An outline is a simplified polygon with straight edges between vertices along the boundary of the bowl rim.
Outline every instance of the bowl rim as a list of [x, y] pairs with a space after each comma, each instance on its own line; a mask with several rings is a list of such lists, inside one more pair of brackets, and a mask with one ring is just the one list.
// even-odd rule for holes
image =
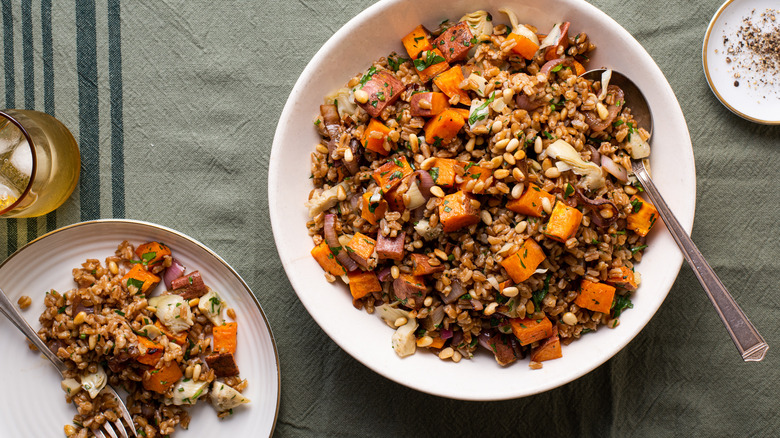
[[[476, 394], [465, 394], [452, 391], [413, 386], [392, 372], [384, 372], [351, 347], [342, 339], [334, 335], [330, 327], [324, 323], [323, 318], [298, 291], [298, 279], [294, 277], [293, 267], [283, 255], [287, 253], [283, 231], [284, 217], [280, 216], [277, 207], [283, 200], [283, 193], [280, 189], [279, 177], [285, 171], [276, 165], [283, 153], [283, 136], [287, 124], [296, 109], [295, 102], [300, 99], [306, 85], [319, 63], [325, 61], [325, 55], [331, 52], [342, 38], [354, 31], [364, 22], [409, 0], [382, 0], [367, 8], [351, 19], [332, 35], [314, 55], [304, 69], [293, 87], [281, 113], [275, 134], [269, 161], [268, 189], [269, 214], [277, 250], [288, 278], [299, 299], [320, 328], [343, 350], [373, 371], [397, 383], [428, 394], [454, 399], [477, 401], [488, 401], [514, 399], [532, 395], [553, 389], [578, 379], [612, 358], [637, 336], [642, 329], [656, 313], [665, 299], [679, 274], [683, 260], [682, 253], [678, 250], [668, 257], [667, 271], [674, 273], [667, 287], [659, 288], [665, 297], [652, 309], [636, 331], [622, 338], [620, 342], [608, 346], [598, 360], [581, 368], [572, 375], [540, 385], [535, 390], [495, 396]], [[560, 0], [560, 2], [588, 10], [609, 24], [646, 60], [653, 70], [652, 75], [662, 79], [663, 90], [679, 111], [685, 136], [682, 143], [691, 146], [685, 151], [688, 156], [688, 170], [692, 191], [690, 201], [690, 216], [679, 221], [689, 235], [693, 225], [696, 200], [696, 179], [695, 164], [690, 135], [681, 109], [669, 82], [652, 57], [631, 34], [611, 17], [590, 3], [573, 0]], [[664, 226], [663, 232], [669, 234]], [[475, 11], [479, 6], [472, 7]]]

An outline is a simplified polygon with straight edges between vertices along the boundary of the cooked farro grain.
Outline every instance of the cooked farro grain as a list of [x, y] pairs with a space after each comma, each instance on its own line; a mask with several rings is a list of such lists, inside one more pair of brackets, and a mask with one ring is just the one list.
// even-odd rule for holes
[[[175, 263], [184, 272], [165, 245], [153, 241], [135, 248], [127, 241], [119, 245], [115, 255], [107, 258], [104, 266], [98, 259], [90, 259], [72, 271], [77, 287], [62, 294], [52, 289], [44, 298], [46, 308], [39, 320], [42, 327], [38, 333], [52, 351], [69, 366], [62, 384], [67, 400], [76, 404], [78, 412], [71, 425], [64, 426], [67, 437], [87, 438], [106, 421], [115, 421], [120, 415], [114, 399], [99, 392], [106, 383], [129, 391], [127, 405], [139, 436], [152, 437], [170, 436], [177, 426], [187, 429], [190, 418], [185, 406], [194, 405], [203, 395], [215, 407], [220, 418], [242, 403], [249, 402], [240, 393], [247, 385], [237, 377], [238, 368], [224, 373], [224, 362], [235, 364], [232, 354], [217, 348], [217, 338], [213, 349], [210, 335], [215, 324], [222, 325], [223, 302], [215, 292], [202, 283], [199, 271], [172, 275], [171, 290], [155, 297], [149, 296], [161, 278], [153, 273], [162, 274]], [[182, 297], [200, 296], [209, 301], [209, 306], [190, 308]], [[229, 358], [218, 364], [211, 362], [217, 351]], [[170, 312], [165, 311], [166, 306], [181, 309]]]
[[630, 296], [641, 278], [632, 269], [646, 247], [644, 238], [656, 219], [654, 208], [637, 196], [643, 190], [628, 173], [631, 159], [648, 153], [647, 132], [637, 126], [619, 88], [579, 77], [594, 46], [585, 33], [573, 34], [568, 23], [558, 23], [541, 41], [510, 13], [511, 26], [491, 24], [486, 13], [474, 13], [467, 22], [444, 22], [434, 31], [405, 43], [412, 59], [393, 53], [374, 62], [366, 71], [346, 80], [347, 85], [327, 97], [314, 124], [323, 139], [311, 155], [314, 188], [307, 202], [311, 219], [306, 225], [316, 247], [312, 252], [331, 282], [340, 277], [348, 281], [355, 308], [378, 313], [396, 332], [392, 346], [400, 357], [414, 353], [417, 347], [430, 349], [443, 359], [471, 358], [480, 343], [504, 366], [530, 354], [530, 368], [539, 369], [544, 361], [562, 356], [560, 347], [603, 325], [616, 327], [622, 310], [632, 307]]

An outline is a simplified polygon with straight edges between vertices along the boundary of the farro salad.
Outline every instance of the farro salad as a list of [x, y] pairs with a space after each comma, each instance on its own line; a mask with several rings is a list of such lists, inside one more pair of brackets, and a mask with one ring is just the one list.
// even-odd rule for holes
[[314, 244], [313, 254], [330, 282], [342, 279], [349, 287], [355, 307], [380, 316], [393, 329], [392, 346], [401, 358], [423, 348], [454, 362], [473, 357], [480, 345], [503, 367], [530, 355], [530, 368], [539, 369], [544, 361], [562, 357], [561, 346], [603, 326], [617, 328], [623, 310], [633, 307], [630, 298], [642, 279], [634, 267], [641, 259], [646, 237], [658, 216], [655, 208], [641, 198], [642, 188], [629, 173], [630, 160], [649, 157], [648, 132], [637, 125], [623, 99], [623, 91], [609, 83], [609, 70], [599, 82], [580, 78], [594, 45], [585, 32], [574, 33], [576, 23], [560, 22], [543, 34], [531, 24], [521, 23], [513, 11], [500, 9], [512, 25], [494, 24], [492, 14], [479, 10], [454, 21], [444, 20], [433, 32], [420, 24], [401, 40], [407, 53], [390, 53], [347, 81], [345, 86], [326, 97], [314, 124], [322, 139], [311, 156], [312, 191], [306, 204], [311, 219], [306, 223]]
[[[100, 392], [108, 384], [128, 391], [127, 405], [139, 437], [170, 437], [178, 424], [186, 430], [191, 419], [185, 407], [206, 399], [216, 410], [220, 419], [232, 413], [234, 408], [250, 401], [240, 393], [247, 387], [247, 381], [241, 379], [234, 355], [236, 351], [237, 323], [225, 319], [235, 319], [235, 313], [215, 290], [208, 287], [197, 269], [187, 273], [165, 244], [152, 241], [135, 247], [126, 241], [119, 245], [115, 255], [106, 258], [105, 265], [96, 259], [89, 259], [72, 273], [77, 287], [64, 293], [51, 290], [45, 297], [46, 308], [39, 319], [42, 327], [37, 334], [70, 368], [61, 384], [68, 402], [74, 402], [79, 410], [72, 423], [64, 427], [66, 437], [86, 438], [103, 423], [121, 418], [113, 398]], [[160, 282], [165, 284], [165, 293], [151, 296]]]

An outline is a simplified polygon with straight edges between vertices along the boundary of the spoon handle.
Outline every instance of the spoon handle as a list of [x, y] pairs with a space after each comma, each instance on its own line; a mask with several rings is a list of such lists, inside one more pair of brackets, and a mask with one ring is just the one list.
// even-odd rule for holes
[[655, 205], [664, 223], [696, 275], [727, 329], [735, 345], [739, 351], [744, 361], [762, 361], [769, 347], [763, 338], [738, 305], [691, 239], [684, 230], [660, 194], [650, 177], [642, 161], [634, 160], [632, 167], [635, 175], [643, 187], [650, 202]]
[[22, 316], [16, 309], [11, 301], [4, 292], [0, 289], [0, 312], [4, 314], [27, 338], [38, 350], [52, 362], [61, 374], [69, 368], [58, 358], [38, 336], [38, 334], [33, 330]]

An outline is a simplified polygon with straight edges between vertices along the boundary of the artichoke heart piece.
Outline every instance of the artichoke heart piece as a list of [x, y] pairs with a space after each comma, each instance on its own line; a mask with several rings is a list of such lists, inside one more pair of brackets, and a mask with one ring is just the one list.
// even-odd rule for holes
[[490, 35], [493, 33], [492, 16], [487, 12], [483, 10], [478, 10], [461, 17], [459, 21], [466, 22], [472, 30], [472, 33], [477, 37], [484, 35]]
[[76, 379], [70, 378], [66, 378], [61, 381], [61, 387], [65, 393], [69, 396], [75, 395], [76, 393], [80, 392], [82, 388], [80, 383]]
[[242, 404], [248, 403], [251, 401], [233, 388], [226, 384], [220, 381], [214, 381], [210, 396], [212, 405], [220, 412], [223, 412], [234, 408]]
[[394, 350], [399, 357], [405, 357], [413, 354], [416, 350], [416, 343], [415, 332], [418, 328], [418, 324], [416, 318], [411, 318], [409, 312], [398, 308], [390, 304], [384, 304], [375, 308], [376, 313], [391, 327], [395, 328], [395, 322], [400, 318], [405, 318], [407, 323], [397, 328], [391, 339], [392, 346]]
[[194, 405], [197, 401], [199, 397], [208, 393], [209, 381], [196, 381], [186, 378], [181, 378], [174, 386], [172, 390], [173, 399], [172, 403], [177, 406], [186, 405]]
[[97, 371], [94, 373], [86, 375], [81, 377], [81, 387], [90, 394], [90, 398], [94, 399], [106, 385], [107, 381], [107, 376], [105, 372], [102, 367], [98, 367]]
[[149, 304], [156, 308], [156, 315], [160, 322], [174, 333], [178, 333], [189, 329], [194, 324], [192, 312], [187, 302], [180, 295], [172, 294], [149, 298]]
[[223, 324], [224, 320], [222, 316], [222, 312], [225, 307], [225, 302], [214, 290], [209, 288], [209, 291], [201, 297], [199, 302], [198, 307], [203, 315], [207, 317], [215, 326], [219, 326]]

